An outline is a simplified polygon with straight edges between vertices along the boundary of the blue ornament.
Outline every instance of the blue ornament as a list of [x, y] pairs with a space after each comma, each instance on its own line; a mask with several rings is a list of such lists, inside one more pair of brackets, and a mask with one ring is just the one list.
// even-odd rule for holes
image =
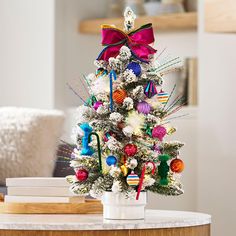
[[89, 135], [92, 131], [92, 127], [87, 123], [84, 123], [80, 125], [80, 128], [84, 131], [84, 135], [82, 139], [82, 149], [80, 154], [83, 155], [91, 156], [94, 152], [94, 150], [88, 145], [90, 141], [89, 139]]
[[106, 160], [107, 165], [110, 166], [115, 165], [117, 162], [117, 158], [114, 156], [111, 155], [107, 157]]
[[135, 75], [138, 76], [141, 74], [141, 68], [140, 64], [135, 62], [132, 62], [128, 64], [127, 69], [128, 69], [132, 70]]

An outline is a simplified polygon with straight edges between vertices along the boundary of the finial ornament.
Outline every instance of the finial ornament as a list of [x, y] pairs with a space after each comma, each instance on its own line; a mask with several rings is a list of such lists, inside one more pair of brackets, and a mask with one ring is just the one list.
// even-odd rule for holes
[[136, 18], [136, 16], [130, 7], [126, 7], [125, 11], [124, 12], [124, 16], [125, 20], [124, 23], [125, 31], [129, 32], [130, 31], [134, 28], [134, 22]]

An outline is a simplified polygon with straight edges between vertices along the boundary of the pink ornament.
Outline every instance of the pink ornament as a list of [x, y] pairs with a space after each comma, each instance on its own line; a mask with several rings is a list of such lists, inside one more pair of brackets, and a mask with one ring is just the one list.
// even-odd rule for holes
[[88, 176], [88, 171], [84, 169], [80, 169], [76, 171], [76, 177], [79, 181], [83, 181], [87, 180]]
[[101, 105], [102, 107], [103, 103], [102, 101], [98, 101], [94, 103], [93, 107], [96, 111]]
[[159, 125], [155, 127], [154, 127], [152, 131], [152, 136], [153, 138], [157, 138], [161, 141], [163, 141], [164, 136], [167, 134], [166, 128], [160, 125]]
[[150, 113], [151, 109], [151, 107], [147, 102], [143, 101], [141, 102], [139, 102], [137, 106], [137, 109], [139, 113], [148, 114]]

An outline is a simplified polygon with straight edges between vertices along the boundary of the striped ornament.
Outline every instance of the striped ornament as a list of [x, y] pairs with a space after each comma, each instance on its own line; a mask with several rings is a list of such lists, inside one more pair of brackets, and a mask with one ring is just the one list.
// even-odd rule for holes
[[158, 94], [157, 97], [158, 101], [162, 104], [164, 105], [168, 102], [169, 94], [161, 90]]
[[128, 175], [126, 180], [128, 185], [134, 187], [138, 185], [139, 183], [139, 179], [138, 175], [133, 172], [135, 171], [132, 171], [131, 174]]

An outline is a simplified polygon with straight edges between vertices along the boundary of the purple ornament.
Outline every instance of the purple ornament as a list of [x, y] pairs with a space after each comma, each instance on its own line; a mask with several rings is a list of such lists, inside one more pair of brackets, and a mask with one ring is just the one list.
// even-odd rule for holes
[[166, 128], [160, 125], [159, 125], [155, 127], [154, 127], [152, 131], [152, 136], [153, 138], [157, 138], [161, 141], [163, 141], [164, 136], [167, 134]]
[[158, 153], [159, 154], [161, 154], [161, 150], [160, 146], [156, 143], [155, 143], [152, 148], [152, 150]]
[[103, 103], [102, 101], [96, 101], [93, 106], [93, 107], [96, 111], [101, 105], [102, 107]]
[[151, 107], [147, 102], [143, 101], [141, 103], [140, 101], [137, 105], [137, 109], [139, 113], [148, 114], [150, 113], [151, 109]]
[[153, 81], [149, 81], [145, 87], [144, 88], [144, 94], [149, 98], [150, 98], [157, 94], [157, 92], [155, 84]]

